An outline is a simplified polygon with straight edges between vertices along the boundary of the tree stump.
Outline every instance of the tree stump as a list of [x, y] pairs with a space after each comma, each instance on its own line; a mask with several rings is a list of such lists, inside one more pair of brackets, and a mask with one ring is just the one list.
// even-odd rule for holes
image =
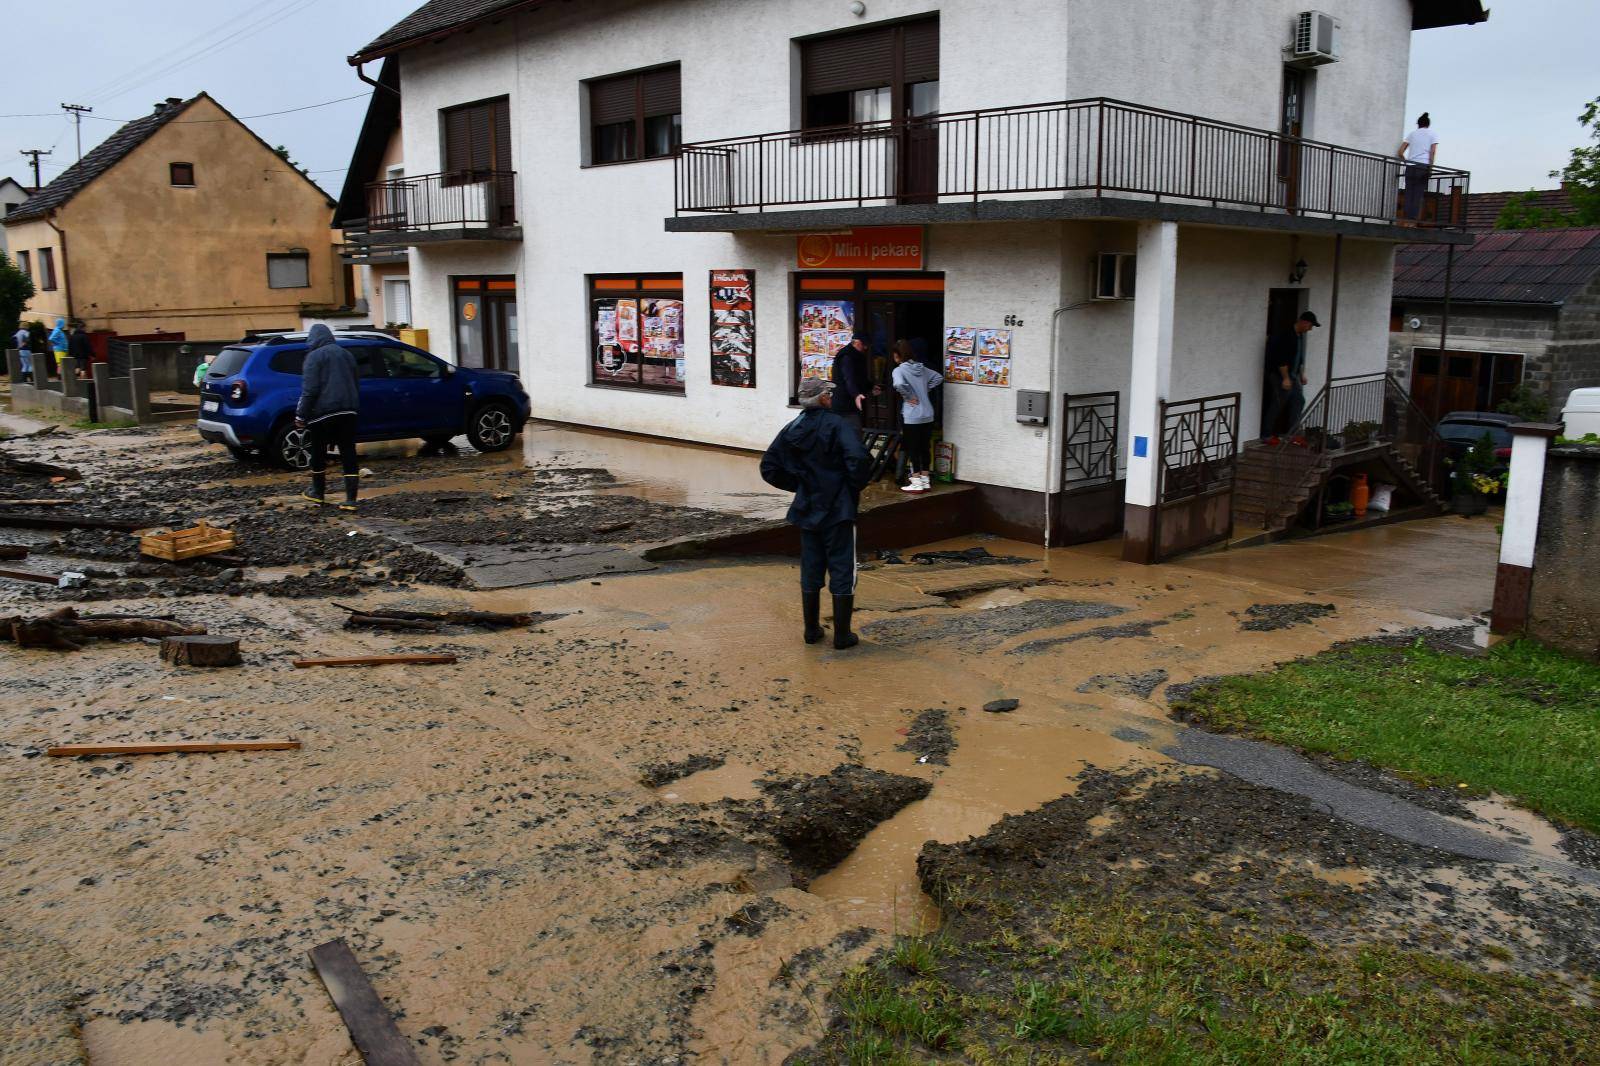
[[214, 667], [236, 666], [241, 664], [238, 638], [212, 635], [179, 635], [162, 638], [160, 649], [161, 659], [174, 665], [184, 665]]

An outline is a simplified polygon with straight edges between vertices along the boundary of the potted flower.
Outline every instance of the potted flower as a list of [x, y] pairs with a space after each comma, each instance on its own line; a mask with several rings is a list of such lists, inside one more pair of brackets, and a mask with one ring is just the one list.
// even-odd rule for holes
[[1479, 515], [1486, 511], [1489, 497], [1500, 492], [1504, 479], [1498, 471], [1498, 466], [1491, 437], [1486, 433], [1457, 461], [1452, 477], [1452, 508], [1463, 516]]

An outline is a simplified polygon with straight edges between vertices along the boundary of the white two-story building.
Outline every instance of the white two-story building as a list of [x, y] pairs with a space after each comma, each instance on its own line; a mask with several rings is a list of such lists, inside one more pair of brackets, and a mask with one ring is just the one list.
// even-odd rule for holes
[[[887, 380], [889, 346], [903, 338], [945, 375], [941, 430], [993, 529], [1066, 542], [1126, 528], [1125, 555], [1150, 561], [1225, 535], [1237, 509], [1252, 522], [1285, 505], [1245, 483], [1232, 499], [1236, 450], [1262, 432], [1266, 335], [1310, 309], [1324, 325], [1309, 335], [1307, 396], [1315, 400], [1328, 372], [1352, 383], [1295, 430], [1332, 449], [1349, 422], [1387, 423], [1384, 379], [1393, 248], [1400, 241], [1456, 242], [1466, 174], [1435, 167], [1419, 227], [1396, 225], [1411, 32], [1486, 19], [1480, 0], [1342, 0], [1315, 12], [1298, 0], [1129, 4], [1098, 0], [432, 0], [363, 48], [351, 63], [398, 62], [406, 177], [374, 190], [366, 241], [409, 248], [411, 316], [447, 359], [520, 372], [539, 418], [743, 448], [761, 448], [790, 416], [799, 379], [830, 372], [833, 353], [857, 330], [871, 339], [876, 374]], [[892, 425], [887, 397], [873, 416]]]

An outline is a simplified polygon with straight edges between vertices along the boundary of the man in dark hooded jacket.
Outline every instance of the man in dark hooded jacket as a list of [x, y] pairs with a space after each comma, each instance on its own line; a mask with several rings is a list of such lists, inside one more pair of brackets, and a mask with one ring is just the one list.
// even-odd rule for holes
[[834, 384], [809, 377], [801, 382], [798, 395], [802, 413], [778, 433], [761, 460], [762, 479], [777, 488], [796, 494], [786, 518], [801, 531], [801, 578], [805, 641], [809, 644], [821, 641], [820, 594], [826, 577], [834, 602], [834, 648], [846, 649], [860, 642], [850, 629], [856, 579], [855, 523], [860, 493], [869, 480], [871, 461], [856, 430], [830, 409]]
[[309, 432], [311, 440], [311, 487], [303, 496], [319, 504], [326, 503], [326, 466], [329, 445], [337, 445], [343, 472], [345, 501], [340, 510], [355, 511], [359, 481], [356, 445], [359, 405], [358, 371], [353, 354], [339, 346], [328, 326], [318, 323], [310, 328], [307, 338], [308, 350], [303, 364], [301, 393], [296, 409], [295, 426]]

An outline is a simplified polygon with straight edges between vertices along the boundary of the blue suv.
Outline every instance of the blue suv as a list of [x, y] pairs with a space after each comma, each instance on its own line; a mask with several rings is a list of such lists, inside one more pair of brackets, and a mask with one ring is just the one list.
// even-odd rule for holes
[[[337, 342], [353, 354], [358, 365], [361, 403], [358, 440], [363, 442], [418, 438], [435, 447], [464, 432], [475, 449], [488, 453], [508, 448], [530, 416], [530, 400], [517, 375], [505, 371], [459, 368], [379, 332], [345, 332], [336, 333]], [[202, 384], [197, 428], [204, 441], [225, 444], [241, 462], [258, 452], [277, 465], [303, 470], [311, 464], [309, 434], [293, 426], [307, 346], [304, 332], [263, 337], [224, 348], [214, 359]]]

